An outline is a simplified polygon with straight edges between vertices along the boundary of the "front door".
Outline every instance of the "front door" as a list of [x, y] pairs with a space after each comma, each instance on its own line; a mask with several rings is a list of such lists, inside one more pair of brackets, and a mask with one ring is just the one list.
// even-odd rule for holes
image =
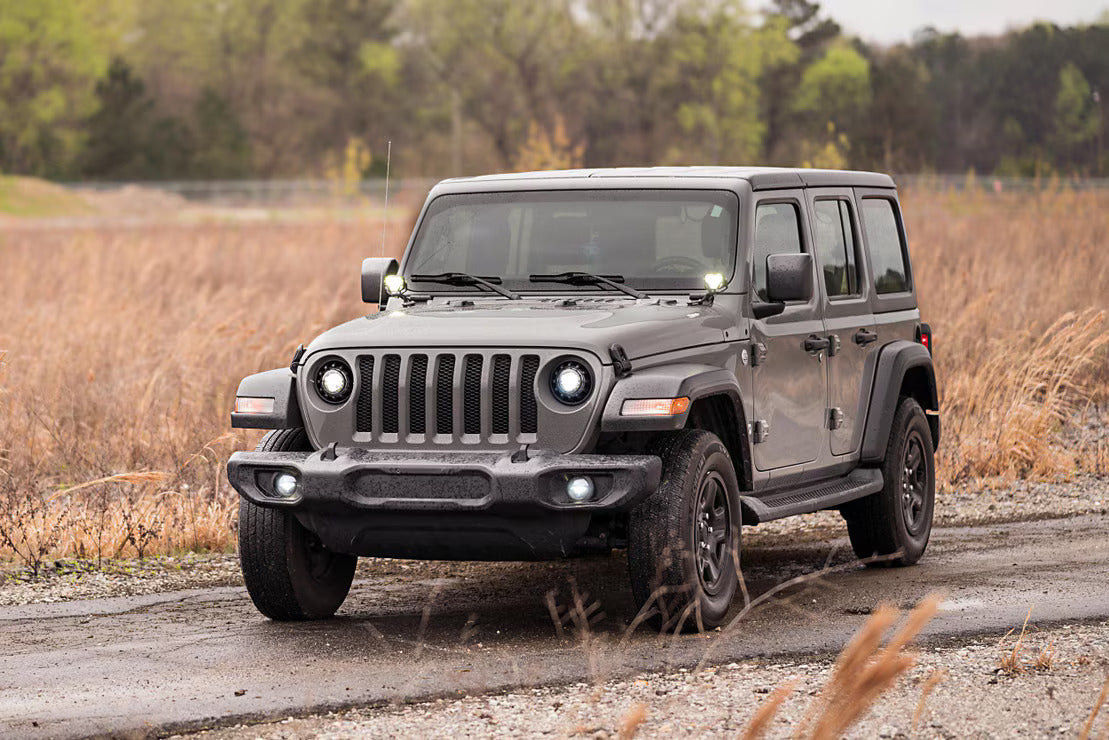
[[850, 189], [821, 188], [807, 191], [818, 269], [819, 291], [822, 295], [825, 329], [831, 341], [828, 358], [830, 451], [836, 456], [852, 453], [859, 448], [869, 399], [878, 346], [875, 319], [869, 303], [869, 282], [865, 279], [858, 218]]
[[[826, 425], [824, 421], [827, 398], [825, 350], [806, 348], [806, 339], [822, 340], [825, 335], [819, 291], [807, 302], [791, 302], [780, 315], [752, 321], [753, 382], [754, 395], [753, 456], [756, 467], [764, 471], [802, 464], [815, 460], [826, 444]], [[756, 200], [750, 250], [752, 277], [749, 299], [752, 303], [767, 302], [766, 259], [771, 254], [811, 252], [807, 226], [801, 216], [804, 206], [803, 193], [799, 191], [778, 191]]]

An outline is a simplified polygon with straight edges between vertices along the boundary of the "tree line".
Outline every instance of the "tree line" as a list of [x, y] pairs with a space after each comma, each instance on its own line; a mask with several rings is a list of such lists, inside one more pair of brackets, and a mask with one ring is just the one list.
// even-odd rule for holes
[[435, 176], [538, 167], [658, 164], [761, 164], [867, 168], [898, 172], [1102, 175], [1107, 168], [1105, 95], [1109, 95], [1109, 19], [1076, 28], [1039, 24], [998, 37], [968, 38], [924, 28], [908, 43], [883, 48], [851, 37], [812, 0], [772, 0], [761, 9], [736, 0], [121, 0], [0, 0], [0, 171], [62, 179], [122, 180], [318, 176], [351, 171], [369, 177], [385, 171], [385, 141], [393, 140], [397, 174]]

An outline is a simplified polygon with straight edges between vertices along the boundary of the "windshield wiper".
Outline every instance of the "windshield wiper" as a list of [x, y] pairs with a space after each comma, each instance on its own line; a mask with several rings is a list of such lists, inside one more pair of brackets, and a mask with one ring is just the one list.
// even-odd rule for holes
[[616, 289], [630, 296], [637, 298], [648, 298], [648, 295], [623, 284], [624, 277], [620, 275], [603, 276], [585, 272], [572, 271], [554, 274], [533, 274], [528, 277], [531, 282], [556, 282], [574, 285], [602, 285]]
[[482, 277], [460, 272], [446, 272], [437, 274], [411, 274], [411, 280], [417, 282], [423, 282], [440, 283], [463, 286], [473, 285], [480, 286], [497, 293], [511, 300], [520, 300], [519, 294], [500, 286], [501, 278], [496, 276]]

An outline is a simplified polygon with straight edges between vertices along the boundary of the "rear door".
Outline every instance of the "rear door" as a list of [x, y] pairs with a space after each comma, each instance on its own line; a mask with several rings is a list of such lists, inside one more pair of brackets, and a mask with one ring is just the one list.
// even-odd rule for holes
[[807, 191], [825, 328], [830, 341], [827, 366], [829, 394], [827, 421], [830, 432], [830, 450], [833, 455], [846, 455], [859, 449], [873, 377], [878, 345], [875, 319], [870, 303], [871, 288], [865, 272], [859, 219], [851, 189], [820, 188]]
[[[769, 318], [752, 320], [754, 410], [755, 414], [753, 456], [757, 469], [764, 471], [804, 464], [817, 459], [826, 444], [825, 412], [827, 397], [824, 351], [810, 352], [805, 349], [805, 340], [810, 337], [821, 338], [824, 334], [819, 291], [808, 301], [787, 304], [783, 313]], [[754, 226], [750, 244], [752, 278], [749, 300], [754, 303], [767, 301], [766, 258], [772, 254], [811, 252], [806, 220], [802, 218], [805, 207], [803, 190], [761, 193], [754, 201]]]

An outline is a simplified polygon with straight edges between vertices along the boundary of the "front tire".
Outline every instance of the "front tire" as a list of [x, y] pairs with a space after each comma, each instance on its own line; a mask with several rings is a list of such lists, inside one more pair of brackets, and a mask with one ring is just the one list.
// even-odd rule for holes
[[736, 473], [727, 449], [715, 435], [701, 430], [684, 430], [664, 438], [655, 450], [664, 463], [660, 488], [632, 512], [629, 523], [628, 557], [634, 601], [639, 612], [652, 615], [648, 621], [660, 630], [711, 629], [722, 624], [737, 589], [741, 514]]
[[[260, 506], [242, 497], [240, 504], [239, 529], [239, 549], [241, 568], [248, 593], [258, 610], [268, 618], [279, 621], [298, 621], [328, 618], [334, 614], [346, 598], [353, 579], [357, 556], [328, 551], [316, 535], [302, 525], [291, 511]], [[310, 451], [311, 446], [303, 429], [269, 431], [257, 447], [257, 451]]]
[[882, 468], [884, 487], [882, 491], [844, 506], [843, 512], [852, 546], [858, 558], [879, 558], [867, 564], [872, 567], [913, 565], [923, 556], [929, 540], [933, 517], [935, 489], [934, 450], [930, 428], [926, 416], [917, 401], [906, 396], [900, 400], [894, 418]]

